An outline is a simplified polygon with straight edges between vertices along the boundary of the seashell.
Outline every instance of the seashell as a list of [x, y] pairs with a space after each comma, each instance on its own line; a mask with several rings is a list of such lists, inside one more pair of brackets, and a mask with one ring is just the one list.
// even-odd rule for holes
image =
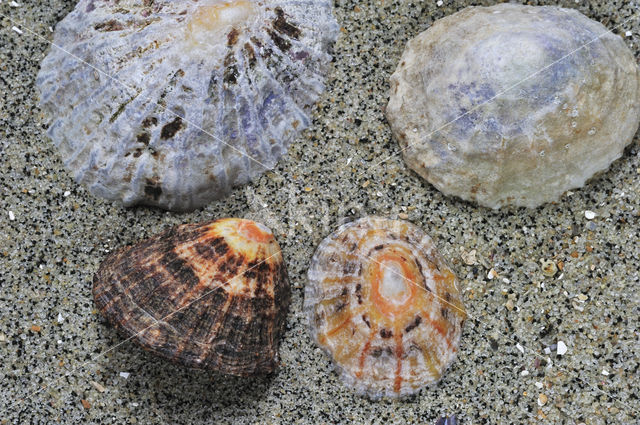
[[402, 148], [405, 161], [411, 168], [445, 194], [493, 208], [509, 205], [533, 207], [558, 199], [567, 190], [583, 186], [594, 174], [606, 170], [632, 140], [640, 120], [639, 90], [640, 74], [633, 54], [621, 38], [575, 10], [552, 7], [533, 7], [505, 3], [490, 7], [470, 7], [436, 22], [427, 30], [409, 42], [391, 81], [391, 93], [386, 115]]
[[199, 224], [189, 224], [178, 226], [161, 234], [115, 252], [104, 260], [94, 278], [93, 295], [98, 309], [111, 323], [144, 348], [160, 356], [190, 367], [211, 369], [225, 374], [241, 376], [271, 372], [277, 365], [279, 343], [285, 322], [290, 296], [289, 284], [280, 249], [270, 230], [261, 224], [248, 220], [230, 218]]
[[435, 425], [458, 425], [457, 417], [454, 415], [450, 415], [452, 416], [442, 416], [437, 420]]
[[420, 229], [408, 222], [374, 217], [366, 217], [341, 226], [321, 243], [313, 257], [308, 274], [309, 283], [305, 292], [305, 309], [308, 315], [311, 332], [317, 343], [332, 359], [343, 381], [357, 392], [375, 399], [382, 396], [395, 397], [413, 394], [425, 386], [437, 382], [456, 355], [466, 314], [457, 287], [457, 279], [438, 252], [431, 238]]
[[299, 133], [310, 124], [310, 109], [324, 89], [324, 78], [331, 61], [329, 51], [339, 32], [329, 0], [300, 2], [271, 0], [107, 1], [81, 0], [70, 14], [57, 25], [53, 41], [54, 46], [43, 62], [37, 80], [45, 122], [49, 123], [48, 134], [57, 147], [66, 166], [91, 193], [127, 205], [143, 204], [181, 211], [193, 210], [226, 195], [232, 187], [246, 183], [273, 167]]

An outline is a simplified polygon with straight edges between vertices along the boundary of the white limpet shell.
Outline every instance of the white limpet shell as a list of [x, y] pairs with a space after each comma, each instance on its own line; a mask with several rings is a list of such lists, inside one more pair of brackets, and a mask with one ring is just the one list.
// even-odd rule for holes
[[409, 222], [375, 217], [366, 217], [342, 226], [322, 241], [314, 254], [308, 274], [304, 305], [309, 321], [311, 332], [316, 342], [332, 359], [343, 381], [358, 393], [374, 399], [382, 397], [402, 397], [415, 393], [424, 387], [437, 382], [456, 356], [466, 316], [456, 277], [437, 250], [431, 238], [422, 230]]
[[231, 188], [248, 182], [274, 166], [295, 138], [310, 122], [310, 110], [324, 88], [325, 75], [331, 61], [330, 51], [339, 29], [329, 0], [296, 1], [276, 0], [211, 0], [191, 1], [145, 0], [109, 1], [81, 0], [73, 11], [56, 26], [51, 52], [44, 60], [37, 79], [45, 122], [49, 125], [48, 134], [58, 148], [66, 166], [91, 193], [129, 206], [139, 204], [158, 206], [170, 210], [192, 210], [226, 195]]
[[456, 196], [494, 209], [509, 205], [533, 207], [558, 199], [567, 190], [583, 186], [593, 175], [604, 170], [623, 153], [624, 147], [632, 141], [640, 120], [640, 74], [634, 56], [621, 37], [610, 32], [605, 27], [574, 10], [555, 7], [532, 7], [505, 3], [490, 7], [470, 7], [436, 22], [428, 29], [409, 42], [391, 81], [391, 92], [387, 116], [408, 165], [446, 195]]

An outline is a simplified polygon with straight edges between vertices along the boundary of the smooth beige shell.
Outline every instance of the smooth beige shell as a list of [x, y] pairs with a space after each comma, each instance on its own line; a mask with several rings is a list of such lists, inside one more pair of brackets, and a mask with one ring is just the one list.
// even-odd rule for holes
[[387, 116], [408, 166], [444, 193], [493, 208], [509, 205], [533, 207], [558, 199], [567, 190], [583, 186], [594, 174], [606, 170], [632, 140], [640, 120], [640, 74], [634, 56], [622, 39], [600, 24], [571, 9], [502, 4], [490, 7], [470, 7], [436, 22], [428, 29], [409, 42], [391, 81], [391, 95], [387, 110]]
[[366, 217], [340, 227], [320, 244], [312, 260], [305, 295], [305, 306], [313, 336], [319, 346], [332, 358], [343, 381], [358, 392], [372, 398], [405, 396], [416, 392], [427, 385], [437, 382], [456, 356], [466, 315], [457, 286], [457, 279], [438, 252], [431, 238], [410, 222], [373, 217]]

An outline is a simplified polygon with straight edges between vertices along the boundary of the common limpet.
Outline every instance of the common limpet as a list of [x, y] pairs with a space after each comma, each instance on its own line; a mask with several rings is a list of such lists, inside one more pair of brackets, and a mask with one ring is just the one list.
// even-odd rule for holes
[[261, 224], [248, 220], [229, 218], [206, 223], [182, 225], [113, 253], [104, 260], [94, 278], [93, 295], [98, 309], [112, 324], [144, 348], [160, 356], [190, 367], [211, 369], [226, 374], [242, 376], [270, 372], [277, 366], [278, 350], [290, 299], [289, 284], [280, 249], [271, 231]]
[[470, 7], [437, 21], [428, 29], [409, 42], [391, 79], [391, 94], [386, 114], [408, 165], [442, 192], [492, 208], [510, 205], [533, 207], [558, 199], [567, 190], [583, 186], [593, 175], [608, 168], [611, 163], [622, 155], [624, 147], [632, 141], [640, 120], [640, 73], [633, 54], [620, 37], [575, 10], [549, 6], [537, 7], [503, 3], [490, 7]]
[[437, 382], [456, 355], [466, 315], [457, 286], [457, 279], [438, 252], [431, 238], [410, 222], [373, 217], [366, 217], [342, 226], [322, 241], [313, 257], [309, 271], [304, 303], [313, 336], [317, 343], [332, 359], [343, 381], [358, 392], [372, 398], [405, 396], [416, 392], [427, 385]]
[[56, 26], [51, 53], [43, 60], [37, 80], [45, 122], [49, 125], [48, 134], [55, 144], [66, 166], [91, 193], [129, 206], [139, 204], [158, 206], [166, 209], [185, 211], [200, 207], [227, 194], [231, 188], [248, 182], [274, 166], [300, 131], [309, 125], [311, 108], [324, 88], [325, 75], [331, 61], [329, 51], [339, 32], [329, 0], [295, 1], [271, 0], [106, 1], [80, 0], [73, 11]]

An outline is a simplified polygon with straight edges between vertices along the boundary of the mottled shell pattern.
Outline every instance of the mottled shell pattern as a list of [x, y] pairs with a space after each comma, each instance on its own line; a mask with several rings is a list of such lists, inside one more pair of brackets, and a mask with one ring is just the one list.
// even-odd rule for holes
[[43, 61], [37, 80], [45, 122], [49, 124], [48, 134], [57, 147], [66, 166], [91, 193], [126, 205], [143, 204], [184, 211], [200, 207], [227, 194], [232, 187], [246, 183], [274, 166], [300, 131], [310, 124], [310, 109], [324, 88], [324, 78], [331, 60], [329, 51], [339, 32], [330, 1], [244, 0], [128, 0], [114, 1], [80, 0], [76, 7], [56, 28], [51, 52]]
[[290, 298], [289, 284], [280, 249], [270, 230], [261, 224], [248, 220], [229, 218], [201, 224], [190, 224], [178, 226], [166, 232], [115, 252], [104, 260], [94, 278], [93, 295], [98, 309], [114, 325], [146, 349], [160, 356], [190, 367], [211, 369], [226, 374], [241, 376], [271, 372], [277, 365], [280, 339], [284, 326]]
[[437, 382], [456, 355], [466, 315], [457, 286], [457, 279], [438, 252], [431, 238], [410, 222], [373, 217], [366, 217], [340, 227], [320, 244], [311, 262], [305, 296], [305, 305], [312, 334], [318, 345], [332, 358], [343, 381], [357, 392], [372, 398], [405, 396], [415, 393], [425, 386]]
[[394, 134], [403, 150], [406, 164], [444, 193], [493, 208], [509, 205], [533, 207], [558, 199], [567, 190], [583, 186], [593, 175], [608, 168], [611, 163], [622, 155], [624, 147], [632, 141], [640, 120], [640, 73], [634, 56], [621, 37], [610, 32], [602, 25], [571, 9], [525, 6], [505, 3], [490, 7], [470, 7], [437, 21], [428, 29], [409, 42], [391, 79], [391, 96], [386, 112]]

